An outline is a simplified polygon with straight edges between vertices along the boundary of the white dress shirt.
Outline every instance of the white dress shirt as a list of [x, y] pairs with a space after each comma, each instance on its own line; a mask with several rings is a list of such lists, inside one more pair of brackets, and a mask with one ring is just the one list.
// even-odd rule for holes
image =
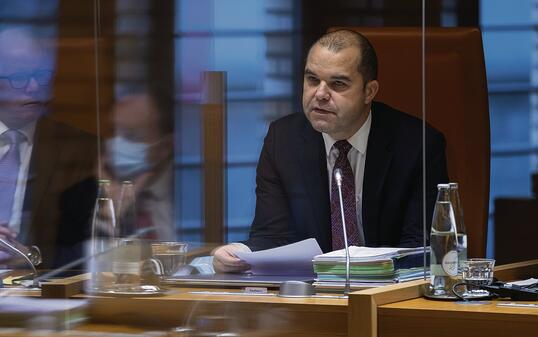
[[[349, 161], [355, 178], [355, 192], [357, 219], [360, 243], [364, 245], [364, 233], [362, 225], [362, 191], [368, 139], [371, 126], [371, 112], [369, 112], [367, 119], [358, 131], [347, 140], [352, 146], [347, 155]], [[333, 146], [337, 141], [326, 133], [322, 133], [326, 150], [327, 160], [327, 168], [329, 183], [329, 194], [331, 194], [331, 185], [333, 177], [333, 170], [339, 151]]]
[[[18, 234], [20, 232], [21, 218], [22, 214], [27, 181], [31, 155], [34, 143], [33, 140], [35, 131], [36, 121], [30, 123], [17, 131], [21, 132], [26, 137], [19, 145], [21, 165], [20, 165], [18, 177], [10, 220], [7, 227], [9, 228]], [[9, 149], [9, 144], [1, 136], [0, 139], [0, 159], [6, 154]], [[0, 135], [9, 129], [5, 124], [0, 121]], [[4, 207], [4, 205], [0, 205], [0, 207]]]

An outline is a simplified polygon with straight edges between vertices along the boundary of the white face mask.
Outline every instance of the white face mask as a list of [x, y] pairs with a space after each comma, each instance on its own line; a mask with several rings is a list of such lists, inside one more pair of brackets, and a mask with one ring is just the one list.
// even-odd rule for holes
[[149, 149], [151, 145], [141, 142], [134, 142], [125, 138], [122, 136], [117, 136], [106, 141], [107, 157], [107, 163], [112, 169], [115, 176], [121, 179], [127, 179], [135, 177], [145, 172], [149, 171], [152, 167], [147, 160]]

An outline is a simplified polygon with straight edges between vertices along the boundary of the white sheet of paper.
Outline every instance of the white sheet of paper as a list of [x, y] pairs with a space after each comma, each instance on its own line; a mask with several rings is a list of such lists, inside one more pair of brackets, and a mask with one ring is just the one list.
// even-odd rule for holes
[[315, 256], [322, 253], [321, 249], [315, 239], [311, 238], [299, 242], [271, 249], [248, 253], [244, 252], [237, 252], [236, 255], [251, 266], [250, 272], [255, 275], [298, 275], [305, 276], [314, 274], [312, 261]]
[[[423, 247], [409, 248], [387, 247], [375, 247], [353, 246], [349, 246], [349, 253], [352, 261], [366, 261], [385, 260], [400, 255], [400, 254], [419, 253], [423, 251]], [[316, 261], [336, 261], [345, 259], [345, 249], [341, 249], [314, 257]], [[429, 252], [429, 247], [427, 249]]]

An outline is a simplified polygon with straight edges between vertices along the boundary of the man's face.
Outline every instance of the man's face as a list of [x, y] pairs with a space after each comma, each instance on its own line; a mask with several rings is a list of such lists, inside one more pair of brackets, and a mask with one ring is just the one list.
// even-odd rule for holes
[[17, 87], [28, 77], [27, 83], [21, 88], [13, 88], [13, 84], [6, 78], [0, 78], [0, 120], [10, 128], [20, 128], [31, 122], [35, 121], [45, 113], [52, 94], [51, 80], [47, 86], [43, 84], [43, 75], [52, 72], [54, 65], [54, 56], [52, 51], [47, 52], [38, 41], [23, 31], [15, 29], [8, 29], [0, 33], [0, 77], [11, 77]]
[[132, 95], [123, 97], [116, 105], [113, 112], [114, 120], [115, 134], [133, 143], [145, 144], [149, 146], [146, 160], [152, 165], [161, 162], [169, 153], [172, 147], [171, 143], [172, 139], [171, 135], [164, 135], [159, 124], [159, 112], [157, 104], [153, 98], [147, 94], [134, 94]]
[[305, 69], [302, 100], [304, 113], [316, 131], [327, 133], [336, 140], [349, 138], [359, 129], [367, 118], [371, 102], [377, 91], [377, 81], [371, 81], [366, 86], [361, 74], [356, 70], [360, 61], [360, 49], [352, 47], [347, 48], [335, 53], [326, 48], [316, 44], [311, 50], [308, 56]]

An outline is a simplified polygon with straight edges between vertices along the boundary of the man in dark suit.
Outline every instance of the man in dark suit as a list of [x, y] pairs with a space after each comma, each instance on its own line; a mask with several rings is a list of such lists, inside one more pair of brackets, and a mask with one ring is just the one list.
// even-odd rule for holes
[[82, 131], [49, 118], [49, 104], [52, 98], [52, 87], [55, 64], [55, 47], [53, 38], [42, 39], [33, 27], [9, 27], [0, 28], [0, 178], [0, 237], [27, 254], [33, 245], [40, 248], [44, 267], [51, 268], [82, 255], [82, 242], [88, 235], [89, 221], [96, 193], [96, 185], [94, 177], [96, 150], [96, 138]]
[[342, 172], [342, 191], [348, 241], [351, 245], [413, 247], [423, 245], [423, 153], [425, 153], [426, 183], [425, 189], [426, 219], [431, 219], [436, 193], [436, 184], [447, 181], [444, 136], [432, 128], [426, 127], [426, 149], [422, 145], [422, 121], [373, 100], [378, 91], [377, 60], [374, 49], [365, 37], [354, 32], [342, 30], [322, 36], [310, 49], [305, 67], [303, 89], [303, 114], [293, 114], [272, 123], [266, 136], [257, 169], [256, 210], [249, 239], [242, 243], [234, 243], [220, 247], [214, 251], [214, 266], [217, 271], [230, 272], [248, 269], [247, 265], [235, 256], [235, 252], [270, 248], [312, 237], [316, 239], [324, 252], [343, 248], [343, 240], [339, 201], [335, 172]]

